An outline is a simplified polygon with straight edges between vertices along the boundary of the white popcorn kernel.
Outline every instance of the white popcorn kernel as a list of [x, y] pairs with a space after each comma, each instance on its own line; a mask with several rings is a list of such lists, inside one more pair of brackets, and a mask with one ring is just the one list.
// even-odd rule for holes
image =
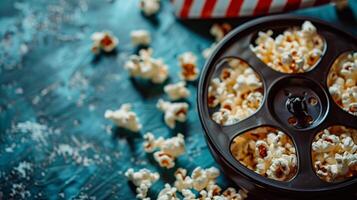
[[159, 163], [160, 167], [163, 167], [169, 169], [174, 167], [175, 165], [174, 159], [171, 155], [166, 153], [162, 151], [158, 151], [154, 153], [154, 159]]
[[246, 68], [248, 69], [245, 69], [243, 74], [238, 75], [237, 80], [236, 78], [236, 83], [233, 87], [233, 89], [238, 90], [243, 94], [249, 91], [252, 91], [258, 88], [262, 87], [262, 83], [258, 78], [254, 72], [251, 68]]
[[160, 8], [160, 0], [140, 0], [139, 6], [142, 12], [147, 16], [152, 16], [159, 12]]
[[267, 171], [267, 173], [268, 177], [277, 180], [285, 180], [286, 178], [286, 176], [288, 176], [290, 172], [290, 168], [289, 163], [286, 159], [281, 158], [277, 158], [272, 160], [272, 164], [271, 165]]
[[158, 180], [160, 176], [159, 175], [158, 173], [153, 173], [149, 170], [145, 168], [142, 169], [136, 172], [131, 168], [130, 168], [125, 172], [125, 176], [136, 186], [137, 198], [142, 199], [146, 199], [148, 190], [152, 185], [152, 184]]
[[175, 103], [168, 102], [161, 99], [160, 98], [157, 104], [157, 108], [163, 112], [164, 112], [164, 120], [166, 124], [166, 125], [172, 129], [174, 129], [176, 125], [176, 121], [181, 122], [185, 122], [187, 118], [187, 114], [189, 106], [188, 104], [183, 102]]
[[148, 46], [151, 42], [151, 38], [150, 33], [146, 30], [145, 30], [139, 29], [141, 30], [136, 30], [132, 31], [130, 35], [131, 35], [131, 40], [133, 45], [139, 45]]
[[186, 98], [190, 95], [190, 91], [186, 88], [186, 83], [184, 81], [180, 81], [180, 82], [173, 84], [169, 84], [164, 87], [164, 90], [167, 95], [168, 95], [171, 100], [177, 100], [179, 99]]
[[163, 188], [158, 195], [157, 200], [179, 200], [179, 199], [176, 194], [177, 189], [175, 187], [171, 187], [169, 184], [165, 184], [164, 190]]
[[191, 175], [192, 181], [192, 186], [196, 191], [200, 191], [204, 189], [209, 185], [211, 181], [215, 183], [215, 179], [219, 176], [219, 170], [216, 168], [212, 167], [207, 169], [203, 169], [199, 167], [198, 167], [194, 169]]
[[211, 35], [215, 37], [215, 39], [217, 42], [223, 39], [224, 36], [232, 29], [231, 25], [227, 23], [222, 23], [224, 24], [215, 24], [211, 27], [210, 32]]
[[168, 77], [168, 68], [166, 64], [160, 59], [155, 59], [151, 57], [152, 53], [153, 53], [152, 49], [141, 49], [139, 52], [139, 56], [135, 55], [131, 56], [129, 60], [125, 64], [124, 68], [129, 71], [130, 75], [134, 77], [140, 77], [144, 79], [148, 79], [152, 81], [153, 83], [160, 84], [164, 82]]
[[182, 199], [185, 200], [196, 200], [196, 196], [191, 190], [187, 189], [183, 189], [181, 192], [184, 198]]
[[237, 192], [235, 188], [230, 187], [226, 189], [222, 194], [222, 196], [223, 196], [230, 200], [230, 199], [235, 200], [244, 200], [248, 196], [246, 191], [242, 190], [240, 190]]
[[168, 169], [174, 167], [175, 165], [175, 159], [179, 156], [185, 153], [185, 145], [184, 136], [180, 133], [176, 136], [165, 140], [162, 136], [156, 139], [152, 133], [148, 133], [144, 135], [144, 137], [145, 141], [143, 145], [146, 152], [150, 153], [155, 151], [157, 149], [159, 150], [154, 153], [154, 159], [158, 162], [161, 167], [164, 167]]
[[188, 81], [192, 81], [196, 80], [199, 74], [199, 71], [197, 67], [197, 57], [191, 52], [185, 52], [179, 56], [179, 64], [181, 68], [181, 72], [180, 75], [181, 79]]
[[120, 108], [120, 109], [114, 111], [110, 110], [106, 110], [104, 117], [111, 120], [118, 126], [129, 130], [135, 132], [139, 132], [142, 127], [142, 126], [139, 121], [136, 114], [132, 111], [131, 110], [131, 104], [127, 103], [128, 104], [122, 104]]
[[175, 175], [176, 181], [175, 179], [174, 185], [177, 189], [177, 190], [182, 192], [182, 194], [184, 190], [191, 189], [192, 187], [192, 179], [188, 176], [187, 175], [187, 170], [182, 168], [180, 168], [176, 170]]
[[109, 53], [113, 51], [115, 49], [119, 42], [117, 38], [109, 32], [107, 31], [103, 31], [105, 32], [96, 32], [92, 34], [91, 38], [93, 42], [92, 48], [92, 52], [95, 54], [99, 54], [101, 50], [102, 51], [105, 51], [103, 52]]

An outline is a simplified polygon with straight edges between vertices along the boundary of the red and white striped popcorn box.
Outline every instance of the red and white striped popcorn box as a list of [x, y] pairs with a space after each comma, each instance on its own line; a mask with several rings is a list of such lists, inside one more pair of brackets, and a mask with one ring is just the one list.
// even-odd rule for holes
[[239, 17], [243, 17], [265, 15], [267, 14], [284, 12], [310, 7], [322, 5], [330, 2], [333, 0], [172, 0], [176, 15], [180, 18], [184, 19], [187, 18], [216, 18]]

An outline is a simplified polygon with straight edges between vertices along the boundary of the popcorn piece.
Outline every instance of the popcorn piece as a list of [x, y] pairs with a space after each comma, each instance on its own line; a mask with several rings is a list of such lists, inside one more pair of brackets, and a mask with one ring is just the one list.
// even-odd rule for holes
[[215, 24], [211, 27], [210, 31], [211, 35], [215, 37], [215, 39], [217, 42], [223, 39], [224, 36], [231, 31], [232, 28], [230, 24], [226, 23], [222, 23], [224, 24]]
[[154, 153], [154, 159], [158, 162], [161, 167], [164, 167], [168, 169], [174, 167], [175, 165], [175, 160], [178, 156], [182, 155], [185, 151], [185, 147], [184, 136], [180, 133], [175, 137], [170, 138], [165, 140], [162, 136], [156, 139], [155, 138], [153, 134], [149, 132], [149, 133], [145, 134], [144, 137], [145, 141], [143, 145], [144, 145], [144, 147], [145, 151], [150, 153], [156, 151], [154, 150], [159, 150]]
[[157, 108], [163, 112], [164, 112], [164, 120], [167, 126], [171, 128], [171, 129], [175, 128], [176, 124], [176, 121], [181, 122], [185, 122], [187, 118], [188, 107], [189, 107], [187, 103], [182, 102], [178, 103], [173, 103], [165, 101], [161, 99], [160, 98], [157, 104]]
[[120, 109], [114, 111], [110, 110], [107, 110], [104, 115], [105, 118], [108, 119], [112, 120], [117, 126], [127, 129], [134, 132], [139, 132], [142, 127], [142, 126], [139, 121], [136, 114], [132, 111], [131, 110], [131, 104], [127, 103], [128, 104], [122, 104], [120, 108]]
[[174, 187], [171, 187], [169, 184], [165, 184], [165, 188], [161, 190], [158, 196], [157, 200], [178, 200], [180, 199], [176, 196], [176, 192], [178, 190]]
[[297, 162], [295, 149], [291, 140], [286, 134], [271, 127], [260, 127], [255, 129], [254, 129], [240, 135], [235, 138], [231, 147], [231, 152], [235, 158], [248, 168], [263, 176], [273, 179], [283, 181], [289, 180], [295, 175], [297, 167]]
[[184, 193], [184, 190], [186, 190], [186, 194], [189, 196], [191, 195], [188, 191], [190, 190], [187, 190], [192, 188], [192, 179], [188, 176], [187, 175], [187, 170], [182, 168], [180, 168], [175, 172], [175, 176], [176, 180], [174, 184], [178, 191]]
[[258, 37], [255, 42], [255, 46], [251, 45], [251, 49], [257, 56], [259, 58], [270, 67], [275, 70], [285, 73], [301, 73], [312, 69], [319, 60], [321, 58], [324, 45], [322, 38], [318, 35], [316, 27], [310, 21], [305, 21], [299, 29], [295, 27], [287, 30], [282, 34], [278, 35], [274, 40], [272, 37], [273, 31], [269, 30], [266, 32], [259, 32]]
[[139, 52], [139, 56], [137, 55], [132, 55], [125, 65], [124, 68], [129, 71], [130, 75], [134, 77], [139, 77], [150, 80], [154, 83], [158, 84], [162, 83], [167, 79], [168, 75], [168, 68], [166, 64], [160, 59], [155, 59], [151, 57], [152, 53], [152, 49], [141, 49]]
[[102, 51], [109, 53], [113, 51], [115, 49], [119, 42], [117, 38], [109, 32], [107, 31], [103, 31], [105, 32], [96, 32], [92, 34], [91, 38], [93, 42], [92, 48], [92, 52], [95, 54], [99, 54]]
[[208, 106], [213, 108], [219, 105], [219, 109], [212, 114], [212, 119], [216, 122], [222, 125], [230, 125], [238, 122], [254, 114], [263, 101], [263, 84], [255, 72], [243, 61], [236, 59], [227, 60], [227, 67], [223, 68], [219, 78], [213, 78], [208, 89]]
[[317, 175], [322, 179], [328, 182], [341, 181], [354, 176], [357, 172], [357, 130], [347, 128], [343, 126], [333, 126], [323, 130], [317, 134], [313, 143], [312, 144], [312, 161]]
[[159, 178], [160, 177], [158, 173], [153, 173], [149, 170], [145, 168], [140, 170], [136, 172], [131, 168], [130, 168], [125, 172], [125, 176], [136, 186], [137, 198], [142, 199], [147, 199], [147, 193], [150, 188], [154, 182], [156, 182]]
[[197, 79], [199, 72], [196, 62], [197, 62], [197, 57], [191, 52], [185, 52], [179, 56], [179, 63], [181, 67], [181, 72], [180, 77], [184, 80], [189, 81], [193, 81]]
[[183, 81], [182, 81], [175, 84], [169, 84], [164, 87], [164, 90], [167, 95], [168, 95], [171, 100], [176, 100], [188, 97], [190, 95], [190, 91], [185, 87], [186, 85], [187, 84]]
[[140, 0], [140, 2], [139, 6], [142, 12], [147, 16], [152, 16], [159, 12], [160, 8], [160, 0]]
[[346, 111], [353, 115], [357, 115], [357, 52], [348, 54], [344, 54], [337, 59], [331, 68], [328, 77], [328, 82], [329, 91], [335, 102], [342, 108]]
[[139, 45], [148, 46], [151, 42], [151, 37], [149, 32], [145, 30], [135, 30], [131, 32], [131, 40], [133, 45]]
[[211, 181], [215, 181], [215, 180], [219, 175], [219, 171], [217, 168], [213, 167], [207, 169], [203, 169], [199, 167], [198, 167], [194, 169], [191, 175], [193, 185], [192, 183], [192, 185], [195, 190], [200, 191], [207, 187], [210, 183]]

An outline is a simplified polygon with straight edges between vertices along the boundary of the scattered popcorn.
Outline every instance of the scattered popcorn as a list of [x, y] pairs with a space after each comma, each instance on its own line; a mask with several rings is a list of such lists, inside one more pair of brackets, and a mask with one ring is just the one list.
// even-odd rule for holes
[[150, 188], [154, 182], [155, 182], [159, 179], [160, 175], [157, 173], [153, 173], [149, 170], [145, 168], [140, 170], [136, 172], [131, 168], [130, 168], [125, 172], [125, 176], [136, 186], [137, 198], [141, 199], [145, 199], [147, 200], [151, 198], [147, 198], [147, 193]]
[[173, 84], [169, 84], [164, 87], [164, 90], [167, 95], [168, 95], [171, 100], [176, 100], [186, 98], [190, 95], [190, 91], [186, 88], [186, 83], [184, 81], [180, 81], [180, 82]]
[[93, 42], [92, 48], [92, 52], [95, 54], [99, 54], [102, 51], [106, 52], [104, 53], [109, 53], [113, 51], [115, 49], [119, 42], [117, 38], [109, 32], [105, 31], [103, 32], [96, 32], [92, 34], [91, 38]]
[[217, 168], [213, 167], [207, 169], [203, 169], [199, 167], [195, 168], [191, 175], [192, 181], [192, 186], [195, 190], [200, 191], [208, 187], [211, 182], [215, 182], [215, 180], [220, 174], [219, 170]]
[[128, 104], [122, 104], [120, 108], [120, 109], [114, 111], [110, 110], [106, 110], [104, 117], [111, 120], [118, 126], [129, 130], [135, 132], [139, 132], [142, 127], [142, 126], [139, 121], [136, 114], [132, 111], [131, 110], [131, 104], [127, 103]]
[[322, 56], [324, 45], [323, 39], [318, 35], [316, 27], [310, 21], [305, 21], [302, 25], [300, 29], [296, 27], [287, 30], [282, 34], [278, 35], [275, 39], [272, 38], [273, 32], [271, 29], [266, 32], [259, 32], [258, 37], [255, 42], [255, 46], [251, 45], [251, 49], [257, 56], [259, 58], [270, 67], [275, 70], [285, 73], [300, 73], [308, 71], [312, 69]]
[[140, 2], [139, 6], [142, 12], [147, 16], [152, 16], [159, 12], [160, 8], [160, 0], [140, 0]]
[[331, 69], [329, 73], [327, 82], [329, 89], [329, 91], [335, 102], [343, 109], [351, 114], [357, 116], [357, 52], [346, 54], [341, 56], [336, 60]]
[[284, 133], [272, 127], [260, 127], [255, 129], [254, 129], [240, 135], [235, 138], [231, 146], [231, 151], [234, 157], [245, 166], [250, 169], [261, 175], [275, 180], [284, 181], [290, 180], [297, 172], [297, 161], [295, 149], [291, 139]]
[[238, 122], [254, 114], [263, 102], [263, 86], [262, 82], [254, 71], [254, 70], [249, 67], [247, 63], [237, 59], [229, 59], [227, 62], [228, 67], [222, 69], [219, 78], [213, 78], [208, 89], [208, 106], [212, 108], [219, 106], [219, 109], [212, 114], [212, 119], [216, 122], [222, 125], [230, 125]]
[[148, 46], [151, 42], [151, 37], [149, 32], [145, 30], [136, 30], [132, 31], [130, 35], [131, 35], [131, 40], [133, 45], [139, 45]]
[[158, 196], [157, 200], [178, 200], [180, 199], [176, 196], [176, 192], [178, 190], [174, 187], [172, 187], [168, 184], [165, 184], [165, 185], [164, 189], [161, 190]]
[[181, 122], [185, 122], [187, 118], [187, 114], [189, 106], [187, 103], [183, 102], [173, 103], [159, 99], [158, 103], [157, 104], [157, 108], [163, 112], [164, 112], [164, 120], [167, 126], [171, 128], [172, 129], [174, 129], [176, 125], [176, 121]]
[[340, 181], [356, 176], [357, 172], [357, 130], [344, 127], [345, 126], [332, 126], [320, 132], [315, 136], [315, 140], [312, 144], [312, 161], [317, 175], [322, 179], [328, 182]]
[[175, 166], [175, 159], [179, 156], [185, 153], [185, 145], [184, 136], [180, 133], [176, 136], [165, 140], [162, 136], [156, 139], [152, 133], [148, 132], [148, 133], [144, 135], [145, 142], [144, 143], [144, 150], [149, 153], [151, 153], [157, 150], [159, 150], [154, 153], [154, 159], [158, 162], [160, 166], [169, 169]]
[[215, 24], [211, 27], [210, 32], [211, 35], [215, 37], [216, 42], [217, 42], [223, 39], [224, 36], [231, 31], [232, 28], [230, 24], [226, 23], [222, 23], [224, 24]]
[[199, 74], [199, 71], [197, 67], [197, 57], [191, 52], [185, 52], [179, 56], [179, 62], [181, 69], [181, 73], [180, 75], [181, 79], [188, 81], [192, 81], [196, 80]]
[[166, 64], [160, 59], [155, 59], [151, 57], [153, 52], [152, 49], [142, 49], [139, 51], [139, 55], [132, 55], [125, 65], [124, 68], [129, 71], [130, 75], [134, 77], [139, 77], [150, 80], [154, 83], [159, 84], [163, 83], [168, 77], [168, 68]]

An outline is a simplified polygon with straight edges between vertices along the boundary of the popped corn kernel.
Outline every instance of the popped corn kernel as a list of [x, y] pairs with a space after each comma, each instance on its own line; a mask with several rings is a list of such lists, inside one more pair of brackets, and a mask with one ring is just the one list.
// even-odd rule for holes
[[[188, 176], [187, 175], [187, 170], [182, 168], [180, 168], [176, 170], [175, 175], [176, 181], [175, 179], [174, 185], [177, 189], [179, 191], [183, 193], [184, 190], [191, 189], [192, 187], [192, 179]], [[190, 194], [187, 191], [188, 195]]]
[[187, 103], [183, 102], [173, 103], [159, 99], [158, 104], [157, 102], [157, 107], [160, 111], [164, 112], [164, 120], [167, 126], [171, 128], [171, 129], [175, 128], [176, 124], [176, 121], [181, 122], [185, 122], [187, 118], [187, 114], [189, 106]]
[[98, 54], [102, 51], [109, 53], [113, 51], [115, 49], [119, 42], [117, 38], [111, 33], [107, 31], [102, 31], [104, 32], [96, 32], [92, 34], [91, 38], [93, 42], [92, 47], [92, 51], [94, 54]]
[[168, 68], [166, 64], [160, 59], [151, 58], [153, 51], [150, 47], [149, 49], [142, 49], [139, 51], [139, 55], [132, 55], [129, 60], [125, 63], [124, 68], [129, 71], [130, 75], [133, 77], [141, 77], [141, 78], [150, 80], [154, 83], [159, 84], [163, 83], [168, 77]]
[[297, 167], [297, 160], [294, 146], [290, 138], [282, 132], [272, 127], [260, 127], [241, 134], [234, 139], [231, 147], [231, 151], [234, 157], [245, 166], [250, 169], [261, 175], [275, 180], [286, 181], [290, 179], [295, 175]]
[[331, 95], [335, 102], [343, 109], [349, 113], [353, 115], [357, 116], [357, 53], [356, 52], [352, 53], [346, 53], [341, 55], [334, 63], [330, 70], [328, 77], [327, 84]]
[[344, 127], [345, 126], [332, 126], [320, 132], [316, 135], [314, 140], [312, 144], [312, 161], [316, 174], [323, 180], [329, 182], [341, 181], [357, 175], [357, 130]]
[[200, 191], [208, 187], [210, 183], [211, 182], [215, 182], [215, 180], [219, 175], [219, 171], [217, 168], [213, 167], [207, 169], [203, 169], [200, 167], [196, 167], [193, 171], [191, 175], [192, 181], [192, 186], [196, 191]]
[[274, 39], [272, 29], [265, 32], [259, 32], [255, 44], [250, 46], [251, 50], [268, 66], [273, 69], [285, 73], [300, 73], [311, 70], [321, 58], [324, 46], [324, 41], [318, 33], [316, 28], [310, 21], [306, 21], [302, 24], [301, 28], [295, 27], [288, 29]]
[[139, 7], [144, 14], [144, 15], [148, 16], [152, 16], [159, 12], [160, 8], [160, 0], [140, 0]]
[[171, 187], [169, 184], [165, 184], [165, 186], [160, 192], [158, 195], [157, 200], [179, 200], [179, 198], [178, 198], [176, 193], [177, 189], [175, 187]]
[[180, 81], [180, 82], [173, 84], [169, 84], [164, 87], [164, 90], [167, 95], [168, 95], [171, 100], [177, 100], [179, 99], [186, 98], [190, 95], [190, 91], [186, 88], [186, 83], [184, 81]]
[[226, 23], [222, 23], [224, 24], [215, 24], [211, 27], [210, 32], [211, 35], [215, 37], [215, 39], [217, 42], [223, 39], [224, 36], [231, 31], [232, 28], [230, 24]]
[[129, 130], [135, 132], [139, 132], [142, 127], [142, 126], [139, 121], [135, 112], [131, 111], [131, 104], [127, 103], [128, 104], [122, 104], [120, 108], [119, 109], [114, 111], [110, 110], [106, 110], [104, 116], [106, 119], [110, 119], [111, 120], [118, 126]]
[[180, 75], [181, 79], [188, 81], [192, 81], [196, 80], [199, 74], [199, 71], [197, 67], [197, 57], [191, 52], [185, 52], [179, 56], [179, 64], [181, 68], [181, 72]]
[[254, 114], [263, 102], [263, 86], [262, 82], [254, 71], [254, 70], [249, 67], [248, 64], [238, 59], [228, 59], [226, 63], [227, 67], [225, 67], [221, 70], [219, 78], [214, 78], [212, 79], [208, 89], [208, 106], [212, 108], [219, 106], [219, 107], [211, 116], [212, 120], [222, 125], [230, 125], [238, 122]]
[[143, 144], [144, 148], [146, 152], [151, 153], [157, 150], [159, 150], [154, 153], [154, 158], [158, 163], [161, 167], [164, 167], [168, 169], [174, 167], [175, 165], [175, 159], [179, 156], [185, 153], [185, 144], [184, 137], [182, 134], [178, 133], [178, 135], [174, 137], [166, 139], [165, 140], [162, 136], [156, 139], [152, 133], [148, 132], [148, 133], [144, 135], [145, 142]]
[[147, 199], [147, 193], [150, 188], [154, 182], [155, 183], [158, 180], [160, 176], [158, 173], [154, 173], [149, 170], [145, 168], [141, 169], [140, 170], [136, 172], [131, 168], [130, 168], [125, 172], [125, 176], [136, 186], [137, 198], [142, 199]]
[[147, 30], [139, 29], [140, 30], [135, 30], [130, 32], [131, 40], [133, 45], [139, 45], [148, 46], [151, 42], [151, 38], [150, 34]]

